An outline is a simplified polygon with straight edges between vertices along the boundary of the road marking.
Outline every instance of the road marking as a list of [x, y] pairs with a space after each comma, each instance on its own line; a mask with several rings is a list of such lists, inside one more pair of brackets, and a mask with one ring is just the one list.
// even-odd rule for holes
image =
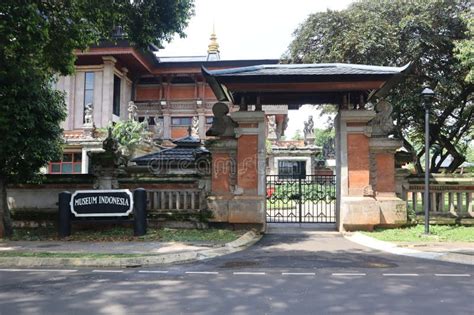
[[187, 271], [184, 273], [189, 274], [206, 274], [204, 275], [213, 274], [219, 274], [219, 272], [207, 271]]
[[332, 276], [366, 276], [366, 273], [332, 273]]
[[123, 270], [92, 270], [93, 273], [123, 273]]
[[147, 270], [141, 270], [137, 272], [142, 273], [146, 273], [161, 274], [165, 274], [169, 272], [167, 271], [163, 271]]
[[384, 273], [383, 276], [393, 276], [398, 277], [396, 276], [403, 277], [415, 277], [420, 275], [418, 274], [412, 274], [408, 273], [404, 274], [386, 273]]
[[435, 276], [440, 277], [469, 277], [472, 275], [468, 274], [435, 274]]
[[288, 272], [282, 272], [282, 275], [302, 275], [313, 276], [316, 274], [313, 272], [304, 273]]
[[234, 275], [264, 275], [267, 273], [263, 272], [233, 272]]
[[63, 269], [0, 269], [0, 271], [11, 272], [66, 272], [70, 273], [73, 272], [77, 272], [77, 270]]

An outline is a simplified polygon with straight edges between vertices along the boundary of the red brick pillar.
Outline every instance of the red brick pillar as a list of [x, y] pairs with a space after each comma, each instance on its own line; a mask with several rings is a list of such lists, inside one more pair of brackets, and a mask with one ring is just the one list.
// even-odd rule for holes
[[402, 146], [402, 141], [400, 140], [383, 137], [384, 138], [374, 138], [370, 139], [370, 155], [372, 160], [371, 175], [371, 181], [375, 194], [375, 198], [380, 209], [380, 225], [399, 225], [405, 223], [407, 219], [406, 205], [405, 201], [401, 200], [396, 194], [395, 167], [395, 151]]
[[211, 193], [207, 199], [209, 209], [212, 211], [213, 216], [209, 221], [216, 222], [229, 222], [229, 202], [232, 198], [233, 200], [236, 183], [237, 163], [237, 140], [233, 138], [225, 137], [206, 142], [206, 147], [211, 153], [212, 158], [211, 179]]
[[406, 222], [406, 210], [405, 203], [396, 196], [394, 152], [401, 144], [399, 140], [391, 139], [384, 136], [372, 137], [372, 127], [368, 124], [375, 116], [375, 112], [371, 110], [340, 110], [336, 119], [338, 196], [337, 225], [339, 230], [371, 229], [378, 225], [398, 225]]
[[368, 122], [375, 117], [375, 112], [370, 110], [340, 110], [336, 119], [337, 155], [337, 174], [338, 190], [337, 225], [339, 230], [370, 229], [380, 222], [380, 212], [373, 194], [373, 189], [371, 185], [371, 159], [369, 142], [371, 134], [368, 126]]
[[266, 165], [265, 126], [265, 115], [263, 111], [240, 111], [231, 113], [231, 118], [238, 123], [239, 127], [236, 129], [237, 147], [237, 179], [234, 191], [234, 197], [229, 203], [229, 223], [238, 223], [253, 224], [265, 228], [265, 185]]

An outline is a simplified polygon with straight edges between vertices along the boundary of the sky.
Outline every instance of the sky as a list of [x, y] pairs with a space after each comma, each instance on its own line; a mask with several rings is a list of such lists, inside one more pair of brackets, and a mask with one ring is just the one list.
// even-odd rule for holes
[[[158, 56], [193, 56], [206, 55], [210, 35], [214, 28], [220, 48], [220, 54], [221, 60], [249, 59], [279, 59], [285, 52], [292, 39], [292, 35], [298, 26], [305, 21], [309, 14], [329, 9], [334, 10], [340, 10], [345, 8], [354, 0], [217, 0], [195, 0], [195, 13], [185, 31], [187, 38], [181, 38], [177, 37], [158, 52]], [[300, 129], [307, 117], [312, 114], [316, 125], [322, 126], [328, 118], [318, 119], [319, 115], [316, 107], [305, 106], [298, 111], [289, 111], [289, 124], [286, 132], [289, 138], [293, 135], [296, 129]]]

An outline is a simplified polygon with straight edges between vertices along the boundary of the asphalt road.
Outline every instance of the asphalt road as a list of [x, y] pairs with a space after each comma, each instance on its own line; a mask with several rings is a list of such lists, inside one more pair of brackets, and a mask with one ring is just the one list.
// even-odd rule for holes
[[181, 265], [120, 270], [90, 269], [32, 269], [0, 269], [0, 314], [200, 314], [474, 314], [474, 266], [448, 263], [385, 254], [351, 243], [338, 234], [325, 233], [268, 234], [256, 245], [246, 251], [210, 260]]

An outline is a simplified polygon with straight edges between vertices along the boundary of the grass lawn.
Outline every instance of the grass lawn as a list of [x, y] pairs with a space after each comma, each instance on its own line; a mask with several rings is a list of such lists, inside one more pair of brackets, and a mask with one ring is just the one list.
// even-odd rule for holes
[[377, 229], [372, 232], [363, 232], [367, 235], [383, 241], [404, 242], [474, 242], [474, 227], [468, 227], [456, 225], [430, 225], [430, 235], [424, 235], [424, 225], [421, 224], [413, 227], [394, 229]]
[[18, 241], [56, 241], [60, 240], [67, 241], [101, 242], [122, 241], [156, 241], [171, 242], [175, 241], [180, 242], [199, 242], [222, 243], [233, 241], [242, 235], [243, 231], [234, 231], [223, 229], [181, 229], [159, 228], [148, 228], [146, 236], [137, 237], [133, 236], [133, 228], [121, 226], [103, 227], [99, 227], [92, 229], [73, 230], [71, 236], [63, 239], [59, 239], [56, 228], [16, 228], [12, 236], [7, 240]]

